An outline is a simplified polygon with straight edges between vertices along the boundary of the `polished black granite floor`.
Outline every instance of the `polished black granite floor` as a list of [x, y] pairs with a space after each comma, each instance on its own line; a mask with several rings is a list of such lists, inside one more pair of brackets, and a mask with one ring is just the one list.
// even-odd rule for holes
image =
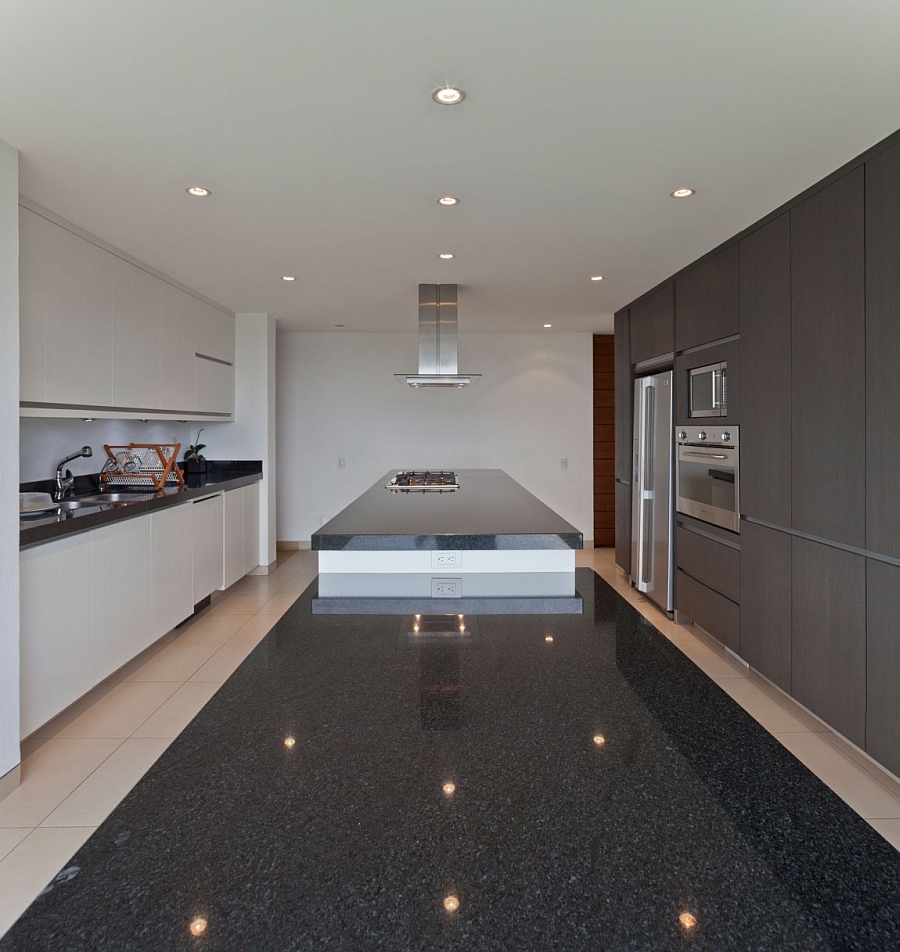
[[440, 634], [441, 621], [399, 616], [311, 616], [308, 590], [0, 943], [2, 952], [13, 950], [403, 950], [884, 950], [900, 948], [900, 856], [591, 571], [577, 570], [586, 613], [579, 616], [483, 616]]

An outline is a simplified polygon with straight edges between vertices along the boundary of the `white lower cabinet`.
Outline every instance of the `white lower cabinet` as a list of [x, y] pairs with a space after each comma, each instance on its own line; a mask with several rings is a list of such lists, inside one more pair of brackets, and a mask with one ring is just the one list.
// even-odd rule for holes
[[238, 489], [224, 493], [224, 514], [223, 537], [224, 544], [223, 561], [223, 588], [228, 588], [245, 575], [244, 563], [244, 489]]
[[171, 630], [190, 616], [194, 609], [193, 590], [193, 507], [189, 505], [176, 505], [151, 515], [151, 589], [152, 613], [157, 637]]
[[243, 540], [243, 575], [258, 567], [260, 563], [260, 482], [255, 482], [243, 488], [243, 523], [244, 527]]
[[21, 736], [25, 738], [193, 613], [194, 605], [223, 585], [227, 528], [231, 528], [229, 571], [245, 574], [245, 543], [259, 536], [258, 511], [259, 485], [254, 484], [30, 548], [20, 552]]
[[203, 498], [191, 504], [193, 520], [193, 601], [195, 605], [214, 591], [223, 587], [223, 562], [224, 556], [223, 533], [224, 512], [223, 495]]
[[92, 534], [81, 534], [23, 551], [20, 556], [20, 719], [22, 737], [29, 735], [94, 686], [92, 611]]
[[94, 530], [91, 534], [93, 542], [93, 577], [94, 683], [99, 682], [146, 648], [161, 632], [155, 635], [151, 616], [152, 608], [149, 585], [151, 558], [151, 516], [147, 515]]

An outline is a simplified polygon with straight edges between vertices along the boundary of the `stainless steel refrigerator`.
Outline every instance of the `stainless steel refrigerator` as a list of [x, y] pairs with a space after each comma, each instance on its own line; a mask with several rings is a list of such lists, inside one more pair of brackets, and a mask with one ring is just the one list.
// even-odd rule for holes
[[673, 612], [673, 526], [672, 519], [673, 455], [673, 372], [667, 371], [635, 380], [634, 406], [632, 506], [632, 544], [631, 579], [634, 586], [667, 612]]

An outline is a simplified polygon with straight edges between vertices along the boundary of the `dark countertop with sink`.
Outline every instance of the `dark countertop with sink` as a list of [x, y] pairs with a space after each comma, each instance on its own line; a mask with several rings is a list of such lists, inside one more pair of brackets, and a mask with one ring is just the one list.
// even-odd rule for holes
[[583, 534], [500, 469], [457, 470], [459, 490], [447, 492], [395, 492], [384, 488], [398, 470], [391, 470], [368, 490], [312, 535], [312, 550], [413, 550], [446, 549], [450, 550], [571, 549], [583, 549]]
[[[226, 490], [236, 489], [262, 480], [262, 462], [252, 461], [208, 461], [207, 473], [201, 475], [185, 474], [185, 487], [170, 486], [158, 492], [133, 492], [127, 500], [98, 504], [71, 510], [56, 509], [46, 513], [20, 517], [20, 550], [70, 535], [91, 530], [116, 522], [144, 515], [162, 508], [183, 503]], [[74, 498], [98, 493], [99, 474], [76, 477]], [[20, 484], [20, 491], [48, 492], [52, 495], [56, 483], [52, 479]]]

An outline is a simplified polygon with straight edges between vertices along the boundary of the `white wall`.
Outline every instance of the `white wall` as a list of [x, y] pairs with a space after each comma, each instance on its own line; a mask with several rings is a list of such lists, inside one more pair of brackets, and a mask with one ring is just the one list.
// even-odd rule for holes
[[202, 438], [209, 445], [205, 453], [212, 459], [261, 459], [263, 464], [263, 480], [260, 485], [260, 564], [267, 565], [276, 559], [275, 515], [276, 511], [276, 417], [275, 351], [276, 345], [275, 319], [265, 313], [238, 313], [236, 318], [235, 363], [235, 422], [207, 425]]
[[188, 444], [193, 443], [201, 423], [188, 424], [168, 421], [151, 421], [145, 424], [137, 420], [96, 419], [89, 424], [77, 419], [21, 418], [19, 444], [20, 451], [19, 472], [21, 482], [53, 478], [59, 460], [86, 445], [90, 445], [95, 453], [91, 458], [74, 460], [66, 466], [76, 475], [99, 472], [106, 458], [103, 445], [124, 445], [130, 443], [163, 443], [182, 442], [179, 460]]
[[19, 335], [18, 300], [18, 154], [11, 146], [0, 140], [0, 444], [4, 448], [0, 455], [0, 619], [0, 795], [4, 795], [15, 775], [9, 776], [5, 785], [2, 779], [19, 765], [19, 636], [18, 465]]
[[[459, 372], [484, 374], [479, 383], [462, 390], [414, 390], [393, 378], [394, 373], [414, 373], [418, 365], [417, 339], [415, 333], [286, 333], [278, 335], [277, 392], [278, 479], [279, 483], [278, 538], [284, 541], [308, 541], [312, 533], [392, 468], [501, 468], [584, 533], [586, 539], [593, 538], [592, 335], [547, 332], [542, 334], [459, 334]], [[568, 471], [561, 471], [560, 459], [568, 458]], [[338, 469], [338, 458], [346, 459], [346, 468]]]

